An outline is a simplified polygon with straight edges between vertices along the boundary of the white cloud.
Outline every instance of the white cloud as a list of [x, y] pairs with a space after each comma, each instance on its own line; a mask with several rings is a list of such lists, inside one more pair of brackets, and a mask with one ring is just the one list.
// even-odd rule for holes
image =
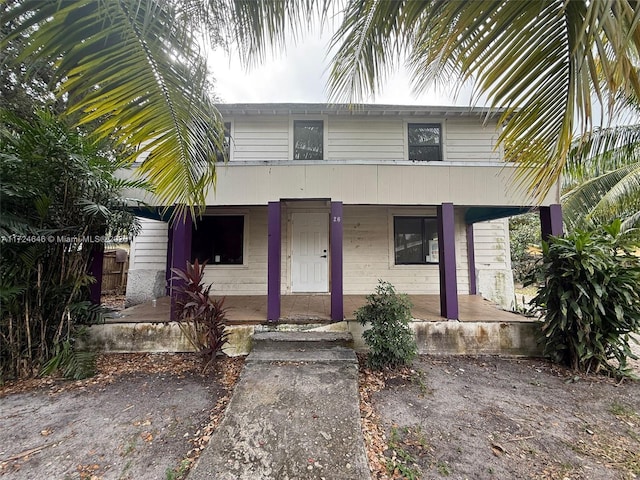
[[[233, 53], [229, 57], [221, 48], [209, 53], [209, 67], [215, 79], [215, 91], [222, 100], [229, 103], [282, 102], [324, 103], [328, 101], [326, 90], [330, 57], [327, 53], [331, 32], [322, 34], [307, 33], [298, 44], [290, 43], [284, 53], [270, 57], [261, 64], [248, 69], [243, 66], [237, 54]], [[464, 88], [456, 100], [443, 89], [432, 89], [418, 96], [412, 94], [408, 75], [405, 69], [401, 69], [386, 80], [382, 90], [375, 98], [369, 99], [367, 103], [410, 105], [455, 105], [466, 106], [470, 104], [470, 88]]]

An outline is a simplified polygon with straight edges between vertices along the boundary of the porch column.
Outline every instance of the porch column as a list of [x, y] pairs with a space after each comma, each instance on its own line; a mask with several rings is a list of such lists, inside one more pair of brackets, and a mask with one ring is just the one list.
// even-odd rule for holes
[[[192, 220], [192, 217], [188, 211], [183, 218], [174, 218], [170, 227], [172, 231], [170, 235], [171, 241], [171, 257], [170, 268], [186, 269], [186, 264], [191, 260]], [[183, 282], [177, 279], [172, 279], [174, 275], [170, 275], [171, 314], [171, 321], [176, 320], [177, 310], [178, 291]]]
[[170, 280], [173, 275], [171, 270], [172, 266], [173, 238], [174, 230], [169, 224], [168, 233], [168, 237], [166, 261], [165, 278], [166, 282], [165, 295], [170, 296]]
[[279, 201], [268, 202], [268, 276], [267, 309], [267, 321], [275, 321], [279, 320], [281, 313], [281, 206]]
[[477, 285], [475, 265], [475, 246], [474, 237], [473, 224], [466, 224], [467, 244], [468, 271], [469, 275], [469, 295], [477, 295]]
[[89, 260], [88, 269], [88, 273], [96, 279], [95, 283], [91, 284], [89, 288], [89, 297], [92, 304], [101, 305], [101, 298], [103, 274], [104, 243], [100, 242], [93, 245]]
[[441, 316], [448, 319], [457, 320], [459, 317], [458, 309], [455, 242], [454, 203], [443, 203], [437, 207], [438, 227], [439, 263], [440, 285], [440, 298]]
[[542, 241], [547, 241], [550, 235], [559, 236], [563, 235], [563, 231], [562, 208], [560, 204], [553, 204], [549, 206], [540, 207], [539, 213], [541, 222]]
[[342, 202], [331, 202], [331, 222], [330, 239], [331, 273], [331, 317], [333, 321], [340, 321], [344, 320], [343, 292], [343, 206]]

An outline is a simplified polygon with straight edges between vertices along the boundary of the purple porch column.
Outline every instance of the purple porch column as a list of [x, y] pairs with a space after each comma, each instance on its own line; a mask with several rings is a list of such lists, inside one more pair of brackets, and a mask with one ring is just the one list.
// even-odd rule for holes
[[95, 278], [96, 282], [90, 285], [90, 300], [92, 304], [101, 305], [101, 296], [103, 276], [104, 243], [94, 243], [92, 249], [88, 266], [88, 273]]
[[457, 291], [456, 261], [455, 250], [455, 236], [454, 207], [452, 203], [444, 203], [437, 207], [438, 227], [439, 261], [440, 285], [440, 296], [441, 316], [450, 319], [457, 320], [459, 317]]
[[[170, 268], [186, 269], [186, 264], [191, 260], [192, 218], [188, 211], [183, 218], [174, 218], [170, 228], [174, 231], [170, 234], [171, 242], [171, 263]], [[174, 321], [176, 317], [176, 304], [178, 297], [178, 289], [182, 286], [182, 282], [176, 279], [172, 279], [173, 275], [171, 273], [170, 280], [171, 312], [171, 320]]]
[[562, 208], [560, 204], [554, 204], [544, 207], [540, 207], [539, 213], [541, 222], [542, 241], [547, 241], [550, 235], [559, 236], [563, 235], [563, 231]]
[[343, 292], [343, 206], [342, 202], [331, 202], [331, 229], [330, 233], [331, 263], [331, 317], [333, 321], [340, 321], [344, 320]]
[[167, 253], [166, 258], [166, 271], [165, 275], [166, 283], [166, 290], [165, 295], [170, 296], [170, 280], [173, 275], [171, 271], [172, 265], [173, 240], [173, 234], [174, 230], [169, 224], [168, 233]]
[[268, 268], [267, 321], [278, 321], [281, 313], [281, 206], [279, 201], [268, 202]]
[[473, 224], [469, 224], [466, 226], [467, 242], [467, 255], [468, 259], [469, 279], [469, 295], [476, 295], [477, 293], [476, 275], [475, 266], [475, 246], [474, 237]]

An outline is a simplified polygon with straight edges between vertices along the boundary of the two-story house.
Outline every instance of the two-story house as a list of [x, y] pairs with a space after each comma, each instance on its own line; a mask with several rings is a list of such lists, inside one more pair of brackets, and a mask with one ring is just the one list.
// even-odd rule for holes
[[391, 282], [401, 293], [439, 295], [442, 318], [458, 319], [458, 296], [480, 294], [508, 308], [513, 300], [507, 217], [539, 206], [544, 234], [559, 234], [562, 227], [558, 191], [550, 192], [540, 205], [513, 183], [514, 164], [505, 163], [497, 141], [500, 128], [496, 112], [477, 108], [380, 105], [349, 106], [320, 104], [220, 104], [228, 136], [229, 162], [219, 164], [217, 186], [208, 194], [206, 214], [194, 224], [190, 219], [171, 225], [161, 218], [143, 220], [143, 229], [132, 245], [127, 295], [130, 305], [164, 295], [170, 267], [184, 267], [186, 260], [207, 260], [206, 280], [218, 295], [266, 295], [265, 320], [278, 320], [281, 315], [281, 302], [285, 296], [303, 294], [324, 295], [329, 298], [331, 319], [342, 320], [345, 316], [344, 296], [371, 293], [379, 278]]

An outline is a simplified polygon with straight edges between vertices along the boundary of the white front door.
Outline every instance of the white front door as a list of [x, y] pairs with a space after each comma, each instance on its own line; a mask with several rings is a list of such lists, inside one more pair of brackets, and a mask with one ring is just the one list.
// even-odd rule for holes
[[328, 214], [322, 213], [292, 213], [292, 250], [291, 255], [292, 281], [291, 292], [328, 292]]

